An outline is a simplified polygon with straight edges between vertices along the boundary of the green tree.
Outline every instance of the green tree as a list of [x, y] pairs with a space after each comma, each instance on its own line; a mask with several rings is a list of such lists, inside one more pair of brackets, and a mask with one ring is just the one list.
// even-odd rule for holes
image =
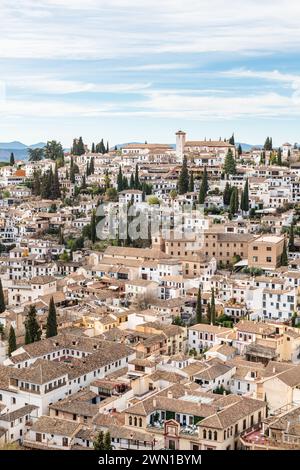
[[109, 451], [113, 450], [113, 448], [111, 442], [111, 436], [109, 431], [108, 430], [105, 434], [104, 439], [104, 450]]
[[32, 162], [34, 162], [41, 161], [44, 157], [44, 149], [42, 148], [28, 148], [27, 153], [28, 151], [28, 160]]
[[99, 432], [96, 437], [93, 443], [94, 449], [94, 450], [98, 451], [105, 450], [104, 438], [104, 434], [103, 431], [99, 431]]
[[99, 142], [96, 146], [96, 153], [100, 153], [104, 154], [106, 153], [106, 149], [102, 138], [100, 142], [100, 144]]
[[3, 290], [2, 281], [0, 278], [0, 313], [2, 313], [6, 310], [4, 294]]
[[211, 322], [211, 307], [209, 302], [208, 301], [207, 308], [207, 319], [209, 325]]
[[198, 291], [196, 307], [196, 322], [198, 323], [202, 323], [202, 313], [203, 315], [202, 308], [202, 302], [201, 289], [199, 285]]
[[231, 149], [229, 149], [225, 158], [224, 166], [224, 170], [225, 174], [234, 175], [236, 174], [236, 163]]
[[117, 178], [118, 193], [119, 192], [123, 190], [123, 177], [122, 170], [121, 166], [119, 166], [119, 170]]
[[288, 245], [289, 251], [295, 251], [294, 234], [294, 224], [292, 223], [290, 227], [289, 236], [289, 243]]
[[36, 170], [34, 170], [33, 177], [32, 194], [35, 196], [39, 196], [41, 193], [41, 175], [40, 171]]
[[181, 171], [179, 176], [178, 185], [178, 190], [179, 194], [184, 194], [188, 192], [189, 186], [189, 175], [187, 165], [187, 160], [186, 156], [184, 156]]
[[82, 137], [79, 137], [79, 139], [74, 139], [73, 141], [73, 145], [71, 151], [72, 154], [78, 156], [85, 154], [85, 145], [84, 145]]
[[264, 148], [264, 150], [271, 151], [273, 147], [272, 142], [272, 137], [267, 137], [265, 141]]
[[214, 288], [212, 288], [211, 291], [211, 302], [210, 306], [211, 312], [211, 317], [210, 321], [214, 326], [216, 319], [216, 312], [215, 301], [215, 297]]
[[237, 214], [239, 205], [238, 195], [238, 191], [236, 187], [235, 186], [232, 190], [230, 200], [229, 211], [231, 215]]
[[189, 192], [193, 192], [194, 190], [194, 180], [193, 171], [190, 172], [189, 187]]
[[277, 155], [277, 163], [280, 167], [282, 164], [282, 153], [281, 148], [278, 148]]
[[130, 177], [130, 183], [129, 185], [130, 189], [134, 189], [135, 183], [135, 181], [133, 173], [132, 173]]
[[134, 185], [134, 189], [139, 190], [140, 188], [139, 171], [139, 169], [137, 163], [135, 168]]
[[108, 170], [106, 170], [105, 173], [104, 182], [104, 186], [106, 192], [110, 187], [111, 185], [111, 182]]
[[46, 338], [49, 338], [57, 335], [57, 319], [56, 310], [54, 302], [53, 295], [50, 300], [48, 312], [46, 328]]
[[237, 151], [239, 158], [242, 154], [243, 153], [241, 144], [239, 144], [237, 148]]
[[229, 140], [229, 144], [234, 145], [235, 145], [235, 140], [234, 133], [233, 133]]
[[182, 326], [184, 326], [184, 323], [180, 315], [179, 315], [175, 317], [172, 322], [173, 325]]
[[297, 317], [298, 317], [296, 312], [294, 312], [292, 316], [291, 323], [292, 323], [292, 327], [296, 327], [296, 321]]
[[241, 198], [240, 207], [241, 205], [241, 210], [247, 212], [249, 211], [249, 189], [248, 178], [247, 178], [245, 183]]
[[96, 215], [94, 210], [92, 213], [90, 226], [91, 234], [91, 240], [93, 244], [95, 243], [97, 238], [96, 231]]
[[281, 266], [288, 266], [288, 259], [287, 250], [286, 241], [284, 241], [283, 251], [281, 257]]
[[92, 145], [91, 153], [95, 153], [95, 145], [93, 142]]
[[53, 199], [59, 199], [61, 196], [60, 184], [59, 181], [57, 164], [55, 164], [55, 169], [53, 175], [53, 177], [51, 183], [51, 187], [50, 198]]
[[230, 204], [230, 200], [232, 189], [229, 183], [227, 181], [226, 183], [223, 196], [223, 204], [228, 206]]
[[199, 197], [199, 204], [204, 204], [208, 189], [208, 180], [206, 166], [204, 168], [201, 184], [200, 186]]
[[15, 162], [15, 159], [13, 151], [10, 155], [10, 166], [14, 166]]
[[41, 330], [36, 317], [36, 309], [34, 305], [31, 305], [25, 322], [25, 343], [28, 344], [39, 341], [41, 338]]
[[95, 173], [94, 158], [95, 157], [91, 157], [89, 170], [91, 175]]
[[53, 141], [48, 141], [45, 148], [45, 158], [56, 161], [59, 160], [64, 160], [64, 153], [63, 148], [60, 142], [55, 141], [57, 140], [51, 140]]
[[14, 328], [11, 326], [10, 326], [8, 342], [8, 355], [11, 356], [12, 352], [14, 352], [17, 348], [16, 337]]

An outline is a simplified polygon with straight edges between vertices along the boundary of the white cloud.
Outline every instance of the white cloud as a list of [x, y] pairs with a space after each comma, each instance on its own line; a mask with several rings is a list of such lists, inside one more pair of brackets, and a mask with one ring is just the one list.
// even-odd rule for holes
[[300, 3], [293, 0], [263, 0], [234, 0], [230, 2], [215, 0], [87, 0], [42, 0], [38, 2], [34, 0], [0, 0], [1, 19], [0, 44], [0, 58], [31, 58], [86, 59], [121, 58], [165, 53], [180, 54], [215, 52], [265, 53], [269, 51], [298, 51], [300, 44], [300, 30], [298, 26]]
[[20, 90], [46, 94], [65, 94], [88, 93], [115, 93], [120, 94], [124, 93], [128, 94], [133, 93], [144, 93], [146, 89], [150, 87], [152, 83], [95, 83], [62, 79], [49, 75], [33, 75], [27, 76], [18, 77], [12, 76], [5, 79], [5, 81], [8, 87], [12, 87]]

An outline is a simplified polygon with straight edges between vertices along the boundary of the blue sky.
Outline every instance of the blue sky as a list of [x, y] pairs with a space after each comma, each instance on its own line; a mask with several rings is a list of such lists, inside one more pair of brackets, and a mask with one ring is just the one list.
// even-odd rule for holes
[[254, 144], [262, 143], [268, 134], [278, 146], [285, 141], [300, 142], [300, 30], [299, 26], [300, 4], [297, 0], [233, 0], [226, 2], [219, 0], [78, 0], [0, 0], [1, 21], [0, 40], [0, 141], [19, 140], [29, 144], [54, 138], [69, 146], [73, 137], [81, 135], [87, 143], [99, 141], [103, 137], [112, 144], [130, 141], [175, 142], [174, 134], [179, 128], [186, 130], [190, 139], [229, 137], [234, 130], [237, 140]]

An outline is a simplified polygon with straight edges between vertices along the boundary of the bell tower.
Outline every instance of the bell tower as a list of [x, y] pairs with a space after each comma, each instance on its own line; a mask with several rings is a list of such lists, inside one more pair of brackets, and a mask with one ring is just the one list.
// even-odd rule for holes
[[177, 132], [176, 133], [176, 156], [178, 161], [181, 162], [183, 161], [184, 152], [184, 148], [186, 140], [186, 133], [180, 130]]

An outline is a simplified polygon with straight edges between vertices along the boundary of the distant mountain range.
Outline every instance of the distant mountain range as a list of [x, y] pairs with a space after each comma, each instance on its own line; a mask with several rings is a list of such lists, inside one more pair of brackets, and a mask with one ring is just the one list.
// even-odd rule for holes
[[27, 158], [28, 153], [27, 153], [29, 148], [41, 148], [45, 146], [46, 144], [42, 142], [30, 145], [26, 145], [21, 142], [17, 141], [12, 141], [14, 142], [8, 142], [0, 143], [0, 160], [5, 161], [9, 160], [10, 156], [10, 155], [13, 151], [15, 158], [15, 160], [23, 160]]
[[[12, 142], [6, 142], [0, 143], [0, 161], [8, 161], [12, 152], [13, 152], [16, 160], [23, 160], [27, 158], [28, 154], [28, 148], [40, 148], [44, 147], [47, 143], [40, 142], [30, 145], [26, 145], [19, 141], [14, 141]], [[249, 151], [253, 147], [262, 147], [262, 145], [253, 145], [245, 143], [241, 143], [243, 151]], [[139, 144], [143, 142], [126, 142], [128, 143], [116, 144], [117, 148], [119, 149], [129, 144]], [[175, 149], [176, 145], [174, 144], [168, 144]], [[238, 141], [235, 145], [239, 145]], [[112, 149], [116, 146], [113, 146]], [[68, 149], [64, 149], [67, 151]]]

